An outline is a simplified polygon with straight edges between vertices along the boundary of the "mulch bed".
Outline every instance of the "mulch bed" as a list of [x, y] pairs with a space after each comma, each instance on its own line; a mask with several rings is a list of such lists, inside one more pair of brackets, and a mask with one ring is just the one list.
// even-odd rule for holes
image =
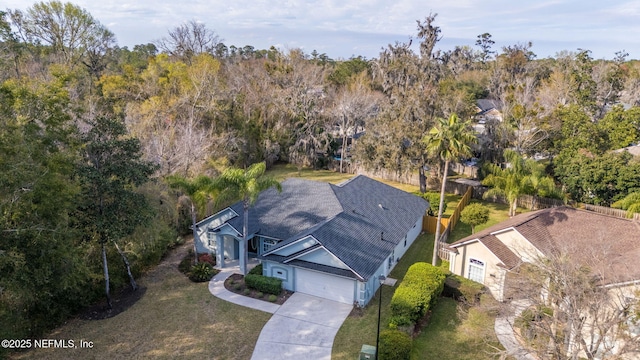
[[126, 310], [142, 298], [146, 291], [146, 287], [139, 287], [134, 291], [131, 287], [127, 287], [117, 293], [113, 294], [111, 300], [112, 304], [112, 308], [108, 308], [106, 299], [105, 299], [85, 309], [79, 314], [79, 318], [85, 320], [100, 320], [110, 318], [117, 315]]
[[[225, 288], [230, 291], [241, 295], [246, 296], [265, 301], [270, 302], [268, 299], [271, 294], [263, 294], [262, 297], [258, 297], [259, 292], [253, 289], [249, 289], [244, 282], [244, 276], [240, 274], [232, 274], [225, 282]], [[283, 289], [281, 293], [277, 296], [276, 301], [271, 302], [276, 304], [281, 305], [294, 293]], [[248, 289], [247, 293], [244, 289]]]

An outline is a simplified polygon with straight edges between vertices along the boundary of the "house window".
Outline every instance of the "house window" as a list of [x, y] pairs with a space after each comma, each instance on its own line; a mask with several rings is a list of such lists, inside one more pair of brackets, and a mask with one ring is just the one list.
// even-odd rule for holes
[[393, 265], [394, 255], [395, 250], [393, 250], [390, 257], [388, 259], [388, 266], [390, 270]]
[[262, 246], [262, 250], [261, 254], [263, 254], [270, 250], [270, 249], [278, 243], [278, 240], [273, 239], [261, 238]]
[[216, 245], [216, 239], [217, 237], [215, 232], [211, 230], [208, 230], [207, 233], [207, 237], [209, 246], [211, 247], [215, 247]]
[[405, 236], [404, 241], [404, 247], [408, 246], [407, 245], [407, 236]]
[[469, 264], [468, 275], [468, 279], [475, 281], [482, 284], [484, 283], [485, 263], [479, 260], [471, 258]]

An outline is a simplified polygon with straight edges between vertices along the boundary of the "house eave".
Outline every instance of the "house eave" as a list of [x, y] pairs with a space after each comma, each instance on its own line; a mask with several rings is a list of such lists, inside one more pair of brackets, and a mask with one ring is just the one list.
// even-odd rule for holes
[[298, 243], [306, 239], [311, 238], [317, 242], [315, 243], [319, 243], [319, 241], [312, 235], [306, 235], [306, 236], [290, 242], [289, 243], [282, 246], [276, 247], [270, 250], [263, 254], [261, 255], [263, 256], [267, 256], [272, 254], [277, 251], [281, 250]]
[[236, 216], [231, 217], [234, 218], [239, 216], [239, 214], [230, 207], [227, 207], [223, 209], [214, 214], [211, 215], [195, 223], [196, 227], [197, 227], [202, 223], [208, 220], [217, 216], [223, 212], [229, 210]]

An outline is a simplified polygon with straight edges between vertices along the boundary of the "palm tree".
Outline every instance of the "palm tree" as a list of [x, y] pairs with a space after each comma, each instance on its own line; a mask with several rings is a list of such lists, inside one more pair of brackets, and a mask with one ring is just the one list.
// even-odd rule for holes
[[202, 208], [211, 197], [213, 193], [212, 191], [212, 187], [214, 180], [210, 177], [203, 175], [197, 177], [191, 180], [178, 175], [172, 175], [165, 178], [170, 187], [181, 190], [183, 193], [182, 199], [189, 201], [192, 220], [192, 226], [194, 245], [194, 254], [195, 258], [194, 263], [198, 264], [198, 255], [196, 246], [197, 234], [196, 226], [197, 216], [197, 207]]
[[243, 275], [247, 274], [248, 251], [247, 247], [248, 243], [248, 215], [249, 209], [255, 202], [259, 194], [263, 191], [274, 186], [279, 192], [282, 189], [280, 183], [272, 177], [265, 176], [266, 164], [262, 162], [251, 165], [246, 169], [230, 168], [225, 170], [216, 180], [214, 186], [220, 193], [217, 201], [226, 201], [230, 199], [242, 199], [243, 207], [243, 237], [240, 250], [241, 254], [240, 265], [240, 269]]
[[442, 178], [439, 207], [433, 253], [432, 265], [436, 266], [438, 249], [438, 244], [441, 228], [441, 222], [444, 205], [445, 188], [448, 171], [449, 163], [463, 157], [467, 157], [471, 155], [470, 145], [477, 140], [471, 128], [469, 121], [461, 121], [456, 114], [452, 114], [448, 119], [438, 118], [437, 123], [423, 139], [427, 152], [432, 155], [437, 156], [440, 160], [444, 161], [444, 169]]
[[487, 166], [489, 174], [483, 181], [482, 184], [493, 187], [485, 193], [483, 197], [504, 196], [507, 200], [509, 204], [509, 216], [514, 216], [516, 212], [518, 197], [523, 194], [538, 195], [546, 197], [561, 198], [561, 194], [552, 178], [545, 173], [544, 166], [532, 159], [524, 159], [518, 152], [511, 150], [505, 150], [504, 157], [508, 167], [503, 168], [495, 164], [491, 164]]

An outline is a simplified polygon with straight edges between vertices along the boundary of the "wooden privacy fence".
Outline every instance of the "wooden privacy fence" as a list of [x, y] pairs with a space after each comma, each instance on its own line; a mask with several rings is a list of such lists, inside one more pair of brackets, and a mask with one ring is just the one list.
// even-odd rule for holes
[[[449, 232], [454, 229], [456, 225], [460, 218], [460, 214], [463, 209], [470, 203], [473, 193], [473, 188], [469, 186], [461, 199], [457, 205], [453, 213], [449, 218], [445, 218], [441, 219], [441, 225], [442, 233], [440, 237], [440, 242], [445, 242], [448, 237]], [[429, 216], [425, 216], [423, 219], [423, 231], [431, 233], [435, 233], [436, 229], [437, 221], [437, 217]]]
[[[598, 206], [596, 205], [584, 204], [584, 208], [587, 210], [596, 212], [602, 214], [622, 218], [627, 218], [627, 210], [616, 209], [608, 207]], [[640, 221], [640, 213], [633, 213], [632, 219]]]

